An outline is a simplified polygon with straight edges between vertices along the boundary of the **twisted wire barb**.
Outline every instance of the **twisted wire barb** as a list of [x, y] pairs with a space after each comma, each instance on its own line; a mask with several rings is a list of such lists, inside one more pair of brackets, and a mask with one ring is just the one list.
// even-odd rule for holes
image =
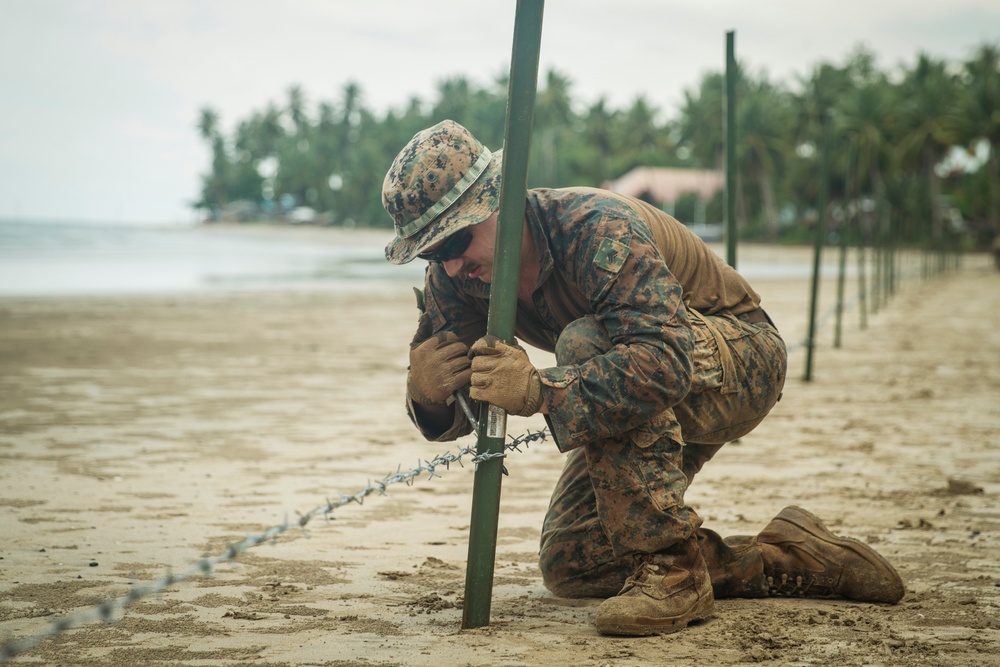
[[108, 600], [94, 607], [70, 614], [52, 623], [45, 630], [29, 637], [5, 643], [0, 649], [0, 664], [32, 648], [45, 639], [61, 634], [77, 626], [96, 621], [112, 622], [116, 612], [143, 598], [163, 592], [169, 587], [196, 576], [210, 576], [218, 564], [232, 561], [239, 555], [296, 527], [303, 528], [314, 518], [322, 515], [327, 521], [334, 510], [351, 503], [363, 504], [364, 499], [374, 493], [384, 496], [388, 487], [400, 483], [411, 486], [417, 478], [426, 473], [429, 480], [442, 476], [436, 471], [443, 466], [447, 471], [454, 462], [463, 467], [463, 458], [472, 455], [470, 460], [475, 466], [487, 460], [506, 457], [507, 450], [521, 452], [521, 446], [528, 447], [531, 442], [545, 441], [549, 435], [547, 428], [515, 437], [504, 445], [504, 451], [477, 454], [475, 446], [464, 446], [454, 454], [446, 452], [404, 471], [401, 464], [391, 473], [376, 481], [369, 481], [366, 486], [353, 495], [342, 494], [335, 500], [330, 500], [299, 516], [295, 521], [286, 520], [255, 535], [249, 535], [241, 541], [228, 545], [221, 554], [205, 558], [178, 573], [170, 573], [146, 586], [133, 587], [126, 595]]

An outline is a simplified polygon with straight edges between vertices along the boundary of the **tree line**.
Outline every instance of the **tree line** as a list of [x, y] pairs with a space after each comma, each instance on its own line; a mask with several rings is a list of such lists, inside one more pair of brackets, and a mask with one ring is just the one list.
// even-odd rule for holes
[[[823, 159], [828, 165], [829, 218], [835, 231], [844, 220], [857, 220], [858, 233], [870, 235], [887, 228], [899, 243], [983, 248], [1000, 229], [1000, 46], [983, 43], [964, 62], [952, 62], [919, 53], [915, 62], [887, 71], [879, 67], [871, 51], [859, 46], [839, 64], [822, 63], [792, 82], [781, 82], [739, 63], [737, 79], [736, 214], [744, 237], [777, 241], [803, 240], [818, 217], [816, 205]], [[359, 83], [345, 84], [338, 100], [309, 105], [301, 85], [291, 87], [284, 98], [237, 121], [231, 134], [223, 133], [218, 113], [210, 107], [201, 109], [198, 130], [211, 149], [211, 166], [203, 176], [196, 208], [238, 219], [281, 218], [296, 210], [310, 212], [306, 220], [319, 224], [381, 228], [392, 224], [380, 205], [381, 182], [391, 160], [414, 133], [446, 117], [462, 123], [490, 148], [502, 146], [508, 81], [504, 75], [484, 86], [459, 75], [440, 81], [431, 102], [413, 96], [403, 107], [377, 114], [365, 106]], [[725, 157], [724, 78], [722, 71], [705, 73], [696, 87], [685, 91], [676, 116], [666, 118], [641, 95], [625, 108], [612, 108], [604, 97], [584, 106], [573, 100], [570, 78], [551, 69], [540, 78], [532, 135], [528, 187], [599, 186], [612, 181], [638, 165], [722, 169]], [[675, 216], [689, 222], [696, 203], [691, 196], [676, 203]], [[708, 221], [722, 221], [723, 202], [721, 193], [705, 207]]]

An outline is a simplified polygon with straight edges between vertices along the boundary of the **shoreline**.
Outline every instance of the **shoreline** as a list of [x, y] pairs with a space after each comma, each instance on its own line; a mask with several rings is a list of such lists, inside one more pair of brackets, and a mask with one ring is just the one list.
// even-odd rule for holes
[[[328, 290], [381, 291], [399, 286], [417, 286], [423, 283], [423, 261], [395, 267], [384, 260], [384, 249], [392, 235], [391, 230], [354, 229], [297, 225], [215, 223], [174, 229], [72, 227], [48, 234], [29, 229], [10, 233], [0, 251], [0, 297], [73, 296], [83, 298], [121, 294], [165, 294]], [[808, 279], [812, 271], [814, 248], [805, 245], [743, 244], [737, 250], [738, 269], [754, 285]], [[821, 271], [824, 284], [837, 279], [840, 248], [823, 247]], [[919, 276], [927, 262], [922, 252], [907, 251], [897, 254], [903, 272]], [[845, 266], [848, 280], [854, 280], [860, 271], [856, 249], [851, 249]], [[871, 283], [875, 253], [865, 249], [867, 281]], [[968, 262], [978, 265], [987, 254], [966, 254]], [[726, 249], [720, 244], [708, 244], [722, 258]]]
[[383, 246], [390, 241], [394, 233], [391, 227], [382, 228], [362, 227], [351, 229], [335, 226], [323, 226], [304, 224], [297, 225], [262, 222], [235, 223], [231, 222], [213, 222], [209, 223], [197, 223], [192, 226], [193, 230], [216, 231], [227, 233], [241, 233], [279, 236], [283, 235], [296, 236], [319, 239], [358, 238], [380, 242]]

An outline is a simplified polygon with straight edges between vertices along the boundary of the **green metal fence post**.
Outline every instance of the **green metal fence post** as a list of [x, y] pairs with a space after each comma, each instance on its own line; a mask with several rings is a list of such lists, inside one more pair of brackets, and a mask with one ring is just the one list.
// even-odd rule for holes
[[[899, 246], [896, 239], [896, 231], [901, 221], [899, 217], [899, 212], [889, 208], [889, 212], [893, 215], [887, 215], [885, 219], [885, 289], [881, 291], [886, 295], [886, 303], [888, 304], [888, 299], [896, 295], [896, 263]], [[896, 222], [892, 222], [895, 218]]]
[[[487, 329], [489, 333], [509, 343], [513, 342], [525, 205], [528, 157], [536, 89], [544, 0], [518, 0], [516, 9], [501, 178], [501, 193]], [[462, 624], [463, 629], [489, 625], [497, 537], [503, 458], [493, 458], [479, 463], [475, 473]], [[506, 430], [506, 415], [502, 409], [490, 405], [481, 410], [478, 428], [477, 453], [503, 453]]]
[[872, 314], [877, 314], [882, 306], [886, 301], [886, 296], [883, 290], [884, 286], [883, 275], [884, 265], [883, 223], [884, 207], [877, 207], [873, 221], [871, 234], [872, 242], [872, 299], [871, 310]]
[[867, 329], [868, 300], [868, 295], [867, 272], [866, 267], [868, 260], [866, 249], [866, 238], [861, 216], [859, 216], [857, 230], [857, 258], [859, 317], [859, 327], [862, 331]]
[[807, 345], [807, 354], [804, 381], [808, 382], [812, 380], [812, 369], [815, 344], [816, 320], [820, 277], [821, 255], [826, 233], [825, 225], [828, 184], [829, 176], [831, 119], [828, 111], [825, 111], [823, 121], [823, 144], [821, 156], [821, 171], [818, 198], [818, 213], [813, 262]]
[[727, 264], [736, 269], [737, 259], [737, 234], [735, 197], [736, 189], [736, 87], [735, 32], [727, 31], [726, 36], [726, 87], [724, 99], [726, 140], [725, 199], [725, 231]]
[[852, 210], [855, 196], [854, 179], [854, 161], [857, 148], [857, 141], [852, 141], [848, 147], [848, 159], [845, 177], [844, 200], [847, 204], [844, 208], [844, 215], [838, 231], [839, 248], [835, 327], [833, 347], [839, 349], [842, 344], [842, 335], [843, 313], [845, 306], [844, 299], [848, 242], [848, 236], [851, 232], [853, 219]]

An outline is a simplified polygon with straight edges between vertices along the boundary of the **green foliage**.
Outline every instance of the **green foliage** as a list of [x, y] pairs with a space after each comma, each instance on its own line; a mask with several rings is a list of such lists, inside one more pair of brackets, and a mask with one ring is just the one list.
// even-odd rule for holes
[[[824, 121], [831, 123], [829, 205], [835, 217], [865, 232], [866, 219], [891, 210], [899, 242], [938, 242], [964, 232], [981, 244], [1000, 229], [1000, 46], [981, 45], [967, 62], [952, 64], [919, 53], [913, 66], [889, 73], [881, 71], [872, 52], [859, 47], [840, 64], [823, 63], [792, 84], [779, 83], [740, 64], [737, 81], [737, 216], [745, 237], [784, 242], [805, 238], [815, 219]], [[390, 226], [380, 200], [382, 178], [392, 159], [415, 132], [447, 117], [464, 124], [490, 148], [502, 147], [508, 83], [503, 75], [483, 87], [460, 75], [439, 82], [432, 102], [414, 98], [379, 117], [365, 106], [360, 84], [345, 84], [337, 101], [312, 104], [300, 86], [290, 87], [282, 103], [273, 102], [237, 121], [231, 135], [222, 133], [219, 115], [212, 108], [203, 109], [196, 125], [213, 156], [195, 206], [219, 216], [234, 208], [264, 218], [281, 218], [300, 205], [317, 210], [319, 223], [352, 226]], [[601, 186], [639, 165], [722, 169], [724, 156], [724, 75], [720, 72], [705, 73], [696, 88], [686, 91], [676, 118], [667, 119], [642, 96], [623, 109], [612, 109], [604, 98], [586, 106], [574, 101], [570, 79], [551, 70], [541, 77], [536, 103], [528, 181], [530, 187]], [[723, 209], [721, 196], [702, 204], [687, 196], [673, 206], [680, 220], [719, 222]], [[955, 156], [977, 153], [979, 162], [955, 169]]]

